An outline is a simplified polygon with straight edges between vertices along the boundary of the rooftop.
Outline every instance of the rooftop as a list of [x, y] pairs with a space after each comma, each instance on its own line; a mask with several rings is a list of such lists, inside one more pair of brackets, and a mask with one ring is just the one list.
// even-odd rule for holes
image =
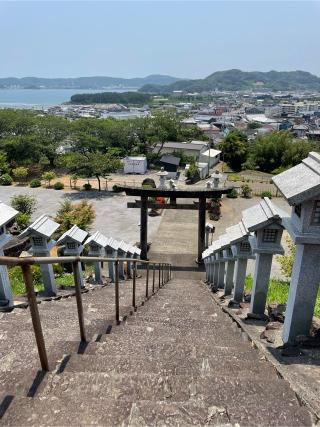
[[243, 222], [246, 228], [250, 231], [254, 231], [263, 227], [273, 222], [277, 222], [281, 223], [281, 219], [285, 214], [281, 212], [279, 208], [274, 205], [269, 198], [265, 197], [264, 199], [259, 202], [259, 204], [247, 209], [242, 212], [243, 218]]
[[310, 152], [308, 157], [299, 164], [279, 174], [272, 178], [273, 182], [286, 199], [290, 205], [294, 205], [302, 203], [302, 202], [320, 194], [320, 154], [315, 152]]
[[14, 219], [15, 217], [18, 213], [18, 211], [13, 208], [12, 207], [7, 205], [1, 201], [0, 202], [0, 226], [4, 225]]
[[41, 215], [38, 219], [33, 222], [30, 226], [19, 235], [19, 238], [22, 238], [30, 236], [34, 232], [43, 236], [47, 238], [51, 237], [54, 232], [59, 228], [60, 224], [57, 223], [51, 219], [46, 215]]
[[88, 234], [87, 232], [81, 229], [76, 225], [73, 225], [73, 227], [65, 232], [59, 239], [56, 243], [61, 244], [68, 240], [72, 240], [76, 242], [77, 243], [81, 244], [87, 236]]

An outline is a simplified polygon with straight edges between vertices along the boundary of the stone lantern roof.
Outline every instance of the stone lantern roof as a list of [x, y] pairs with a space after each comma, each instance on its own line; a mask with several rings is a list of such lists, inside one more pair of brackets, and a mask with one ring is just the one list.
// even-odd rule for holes
[[273, 223], [277, 223], [281, 225], [282, 218], [287, 215], [273, 204], [269, 198], [265, 197], [260, 203], [243, 211], [242, 213], [243, 217], [242, 221], [245, 227], [251, 232], [253, 232], [257, 230], [265, 227]]
[[320, 194], [320, 154], [315, 152], [310, 152], [308, 157], [299, 164], [277, 175], [272, 179], [275, 185], [287, 200], [290, 205], [297, 205], [303, 203], [303, 202]]
[[71, 229], [67, 230], [58, 240], [57, 242], [58, 244], [62, 244], [66, 242], [67, 241], [73, 241], [78, 244], [81, 244], [87, 236], [88, 234], [87, 232], [81, 229], [76, 225], [73, 225]]
[[230, 240], [230, 244], [234, 244], [239, 242], [249, 235], [248, 231], [242, 221], [237, 224], [226, 229], [226, 233], [228, 237]]
[[105, 247], [109, 247], [114, 250], [118, 250], [119, 246], [120, 243], [117, 240], [112, 237], [110, 237], [109, 239], [108, 237], [107, 243]]
[[20, 239], [23, 238], [28, 237], [31, 235], [39, 235], [46, 238], [50, 238], [55, 231], [59, 228], [60, 224], [57, 223], [51, 219], [46, 215], [41, 215], [38, 219], [34, 221], [31, 225], [18, 236]]
[[226, 234], [225, 234], [221, 236], [220, 237], [218, 241], [220, 245], [220, 250], [221, 250], [225, 249], [231, 245], [229, 236]]
[[139, 256], [141, 255], [141, 249], [135, 246], [134, 245], [135, 253], [136, 254]]
[[107, 244], [108, 238], [98, 231], [97, 231], [85, 241], [84, 245], [89, 245], [87, 244], [93, 243], [97, 245], [102, 248], [106, 248], [105, 247]]
[[10, 206], [7, 205], [1, 201], [0, 202], [0, 227], [4, 226], [6, 224], [14, 219], [15, 217], [19, 212]]

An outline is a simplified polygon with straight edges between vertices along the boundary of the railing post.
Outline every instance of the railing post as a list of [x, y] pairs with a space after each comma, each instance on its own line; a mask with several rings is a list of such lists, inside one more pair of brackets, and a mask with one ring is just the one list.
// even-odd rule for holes
[[155, 287], [155, 263], [153, 263], [153, 275], [152, 288], [152, 292], [154, 295]]
[[159, 281], [158, 286], [160, 290], [161, 287], [161, 265], [159, 262]]
[[164, 284], [164, 265], [162, 262], [161, 267], [161, 286], [165, 285]]
[[79, 265], [79, 263], [80, 262], [76, 261], [72, 263], [74, 279], [75, 290], [78, 315], [79, 324], [81, 341], [86, 343], [86, 335], [85, 331], [84, 318], [82, 301], [81, 288], [82, 282], [80, 274]]
[[147, 264], [146, 277], [146, 298], [148, 298], [148, 295], [149, 291], [148, 293], [149, 279], [149, 263]]
[[119, 260], [115, 260], [114, 262], [115, 272], [115, 313], [116, 323], [119, 324], [120, 322], [120, 318], [119, 299]]
[[132, 298], [132, 305], [135, 311], [136, 309], [136, 284], [137, 266], [137, 261], [133, 261], [134, 265], [133, 272], [133, 281]]
[[33, 279], [30, 267], [30, 265], [26, 264], [22, 266], [22, 271], [27, 292], [27, 297], [28, 299], [33, 326], [41, 365], [43, 371], [49, 371], [49, 365], [45, 345], [41, 324], [36, 298], [33, 286]]

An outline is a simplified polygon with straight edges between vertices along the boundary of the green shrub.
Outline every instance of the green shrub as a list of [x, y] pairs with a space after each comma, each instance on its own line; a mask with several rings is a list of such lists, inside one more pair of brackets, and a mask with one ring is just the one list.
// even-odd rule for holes
[[83, 186], [84, 190], [87, 191], [91, 190], [92, 188], [91, 184], [89, 183], [85, 183]]
[[250, 186], [246, 184], [241, 187], [242, 195], [245, 198], [251, 198], [252, 196], [252, 190]]
[[0, 178], [0, 184], [4, 186], [8, 186], [12, 185], [13, 180], [11, 176], [10, 175], [6, 173], [7, 174], [3, 174]]
[[236, 189], [234, 188], [232, 188], [231, 192], [227, 194], [227, 198], [236, 198], [238, 197], [238, 193]]
[[30, 187], [33, 188], [41, 187], [41, 180], [36, 178], [34, 180], [33, 178], [30, 182]]
[[18, 167], [12, 170], [13, 175], [18, 182], [21, 183], [25, 181], [28, 175], [28, 168], [24, 167]]
[[20, 231], [21, 231], [27, 228], [31, 223], [31, 215], [27, 214], [28, 213], [19, 212], [16, 216], [15, 220], [18, 227]]
[[[8, 271], [9, 271], [9, 279], [12, 287], [13, 295], [19, 295], [24, 294], [26, 291], [22, 272], [21, 267], [16, 266], [14, 267], [10, 267]], [[33, 277], [33, 282], [36, 290], [38, 291], [43, 289], [42, 277], [39, 265], [31, 265], [31, 270]]]
[[271, 199], [272, 197], [272, 193], [269, 191], [263, 191], [261, 194], [261, 198], [267, 197]]
[[64, 184], [62, 182], [58, 181], [53, 185], [53, 188], [56, 190], [60, 190], [64, 189]]
[[27, 195], [21, 194], [14, 196], [11, 199], [11, 206], [15, 209], [22, 213], [27, 213], [25, 214], [31, 215], [35, 211], [37, 202], [36, 201], [35, 197]]

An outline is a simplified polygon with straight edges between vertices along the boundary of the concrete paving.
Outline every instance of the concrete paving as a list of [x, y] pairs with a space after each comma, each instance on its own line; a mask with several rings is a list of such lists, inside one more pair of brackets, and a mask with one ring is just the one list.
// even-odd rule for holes
[[[46, 214], [50, 216], [55, 216], [61, 202], [67, 198], [74, 202], [78, 202], [82, 199], [86, 199], [93, 203], [96, 213], [96, 218], [91, 230], [98, 230], [108, 237], [111, 236], [117, 239], [122, 239], [130, 243], [136, 243], [140, 238], [140, 209], [128, 209], [126, 205], [128, 201], [134, 201], [134, 199], [121, 194], [93, 191], [88, 192], [66, 191], [58, 191], [51, 189], [20, 187], [10, 187], [0, 186], [0, 200], [10, 205], [10, 198], [15, 195], [20, 194], [28, 194], [37, 198], [37, 207], [32, 219], [36, 219], [40, 214]], [[148, 217], [149, 231], [149, 240], [153, 239], [160, 223], [162, 217]]]

